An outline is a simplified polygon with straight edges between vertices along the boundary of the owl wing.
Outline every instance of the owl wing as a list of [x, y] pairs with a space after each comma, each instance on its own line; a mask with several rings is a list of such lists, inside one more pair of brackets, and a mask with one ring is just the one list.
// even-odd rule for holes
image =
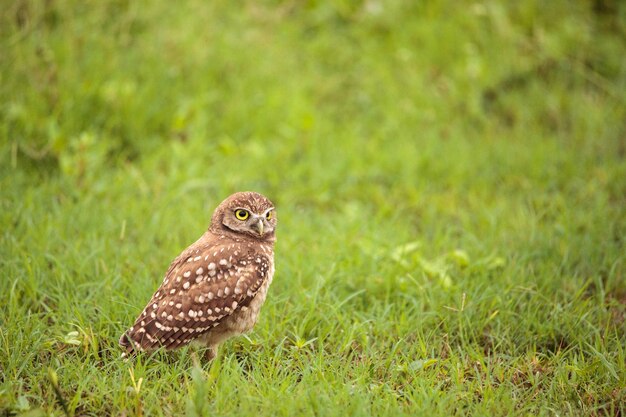
[[170, 266], [162, 284], [131, 328], [120, 339], [120, 344], [128, 352], [135, 350], [150, 350], [162, 347], [169, 349], [184, 345], [221, 323], [228, 316], [247, 306], [257, 293], [269, 275], [271, 259], [265, 254], [253, 249], [249, 244], [224, 244], [192, 246], [177, 258]]

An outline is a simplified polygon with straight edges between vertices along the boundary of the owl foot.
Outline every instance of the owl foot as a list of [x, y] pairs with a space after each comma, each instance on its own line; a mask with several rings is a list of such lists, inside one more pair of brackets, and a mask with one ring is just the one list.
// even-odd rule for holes
[[204, 358], [207, 362], [211, 361], [217, 357], [217, 347], [210, 347], [206, 349], [204, 353]]

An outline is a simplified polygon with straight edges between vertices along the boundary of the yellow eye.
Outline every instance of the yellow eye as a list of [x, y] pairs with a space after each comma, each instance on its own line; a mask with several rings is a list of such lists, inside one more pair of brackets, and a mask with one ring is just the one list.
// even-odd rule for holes
[[243, 209], [238, 209], [235, 211], [235, 215], [237, 219], [242, 221], [246, 220], [249, 216], [249, 212]]
[[267, 212], [266, 215], [266, 219], [269, 220], [272, 218], [272, 212], [271, 210]]

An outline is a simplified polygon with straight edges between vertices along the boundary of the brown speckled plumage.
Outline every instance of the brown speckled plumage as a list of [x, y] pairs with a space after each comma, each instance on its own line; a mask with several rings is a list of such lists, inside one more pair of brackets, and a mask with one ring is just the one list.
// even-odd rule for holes
[[[255, 324], [273, 277], [274, 269], [273, 249], [275, 238], [276, 217], [273, 204], [265, 197], [255, 192], [240, 192], [232, 195], [220, 204], [214, 212], [209, 229], [194, 243], [184, 251], [172, 262], [161, 285], [134, 324], [118, 341], [126, 352], [155, 350], [160, 347], [171, 349], [186, 345], [192, 341], [199, 341], [209, 347], [208, 358], [214, 357], [219, 344], [230, 337], [249, 331]], [[247, 213], [246, 219], [240, 219], [238, 214], [243, 215], [240, 209]]]

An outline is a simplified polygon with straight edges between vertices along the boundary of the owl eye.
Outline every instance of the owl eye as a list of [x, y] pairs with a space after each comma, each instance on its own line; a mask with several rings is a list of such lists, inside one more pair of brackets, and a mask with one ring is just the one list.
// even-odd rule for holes
[[249, 212], [243, 209], [238, 209], [236, 210], [235, 211], [235, 215], [237, 219], [242, 221], [246, 220], [249, 216]]
[[271, 210], [267, 212], [265, 217], [266, 217], [267, 220], [270, 220], [272, 217], [272, 212]]

